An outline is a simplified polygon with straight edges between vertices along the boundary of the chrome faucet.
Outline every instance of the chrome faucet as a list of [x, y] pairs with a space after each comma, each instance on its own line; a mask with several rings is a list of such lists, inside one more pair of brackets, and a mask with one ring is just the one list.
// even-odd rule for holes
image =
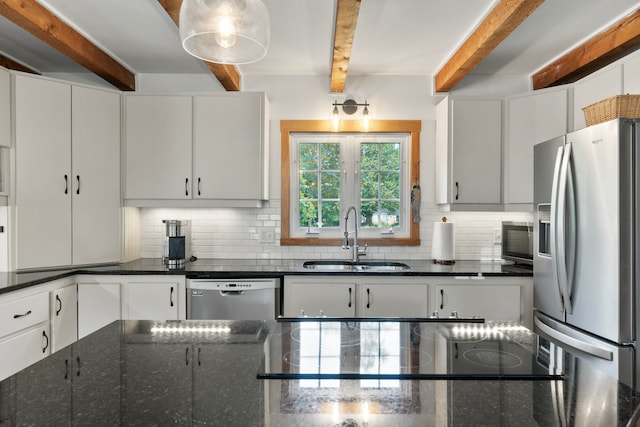
[[359, 216], [357, 210], [355, 206], [350, 206], [352, 207], [347, 208], [344, 219], [345, 220], [344, 237], [342, 249], [346, 250], [350, 249], [349, 243], [348, 220], [352, 210], [354, 214], [354, 230], [353, 232], [354, 236], [353, 240], [352, 257], [352, 262], [358, 262], [360, 256], [366, 256], [367, 245], [365, 244], [364, 248], [361, 250], [359, 246], [358, 235], [358, 226]]

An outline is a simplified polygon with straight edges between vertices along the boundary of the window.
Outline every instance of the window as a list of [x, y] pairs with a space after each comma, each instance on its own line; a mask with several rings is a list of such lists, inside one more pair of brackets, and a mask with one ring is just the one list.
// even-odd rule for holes
[[[412, 184], [419, 183], [419, 122], [403, 121], [387, 123], [378, 121], [371, 132], [354, 132], [347, 128], [342, 132], [331, 132], [332, 126], [323, 121], [315, 122], [281, 122], [282, 138], [282, 244], [328, 245], [341, 243], [345, 227], [344, 216], [349, 206], [355, 206], [359, 214], [358, 225], [362, 244], [387, 245], [419, 245], [418, 228], [412, 221], [410, 202], [410, 192]], [[353, 223], [350, 218], [348, 229], [353, 230]]]

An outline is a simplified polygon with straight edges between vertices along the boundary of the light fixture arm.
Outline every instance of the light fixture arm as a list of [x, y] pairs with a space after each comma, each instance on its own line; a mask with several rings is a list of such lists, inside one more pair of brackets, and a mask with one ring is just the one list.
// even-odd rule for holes
[[342, 107], [343, 113], [350, 115], [354, 114], [357, 110], [358, 107], [364, 107], [364, 111], [368, 114], [368, 109], [369, 105], [367, 101], [363, 103], [358, 103], [352, 99], [346, 99], [343, 103], [339, 103], [336, 101], [334, 101], [333, 106], [334, 106], [333, 113], [334, 115], [338, 114], [338, 107]]

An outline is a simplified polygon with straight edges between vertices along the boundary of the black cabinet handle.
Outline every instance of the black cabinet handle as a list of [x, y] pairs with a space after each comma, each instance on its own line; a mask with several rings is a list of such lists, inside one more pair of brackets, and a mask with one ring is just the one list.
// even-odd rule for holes
[[369, 309], [370, 307], [370, 290], [371, 289], [367, 288], [367, 303], [366, 308]]
[[200, 357], [201, 353], [201, 349], [199, 346], [197, 356], [197, 360], [198, 366], [201, 366], [201, 361]]
[[60, 316], [59, 315], [62, 309], [62, 302], [59, 296], [60, 295], [56, 295], [56, 302], [57, 306], [56, 311], [56, 316]]
[[42, 354], [43, 352], [44, 354], [49, 346], [49, 338], [46, 333], [46, 331], [43, 331], [43, 337], [45, 340], [45, 344], [42, 350]]
[[81, 363], [80, 358], [78, 355], [76, 358], [77, 365], [77, 369], [76, 376], [78, 376], [79, 377], [81, 373]]
[[188, 366], [189, 364], [189, 347], [187, 347], [185, 351], [185, 365]]
[[68, 194], [68, 175], [65, 174], [64, 177], [65, 183], [65, 187], [64, 194]]
[[440, 291], [441, 297], [441, 301], [440, 308], [442, 311], [444, 304], [444, 291], [442, 288]]
[[79, 195], [80, 193], [80, 177], [81, 176], [77, 175], [77, 189], [76, 194]]
[[12, 317], [15, 319], [27, 316], [33, 313], [31, 312], [33, 311], [29, 310], [26, 313], [22, 314], [16, 314]]
[[173, 285], [170, 289], [170, 306], [173, 307], [174, 305], [173, 298], [174, 288]]
[[185, 183], [185, 195], [188, 196], [189, 196], [189, 192], [188, 187], [189, 180], [190, 179], [186, 178]]
[[197, 186], [197, 193], [199, 197], [201, 194], [201, 179], [199, 176]]
[[65, 359], [65, 372], [64, 379], [67, 380], [69, 376], [69, 360], [67, 359]]
[[348, 307], [351, 308], [352, 306], [352, 289], [353, 288], [349, 287], [348, 292], [349, 292], [349, 296]]
[[459, 198], [459, 182], [458, 182], [455, 183], [456, 189], [455, 201], [456, 200], [460, 199]]

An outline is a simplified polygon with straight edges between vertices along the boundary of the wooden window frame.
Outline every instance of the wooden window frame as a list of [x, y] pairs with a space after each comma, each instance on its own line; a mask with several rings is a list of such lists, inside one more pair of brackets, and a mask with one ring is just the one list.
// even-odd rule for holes
[[[336, 128], [332, 120], [284, 120], [280, 122], [281, 140], [281, 231], [280, 246], [327, 246], [342, 245], [342, 238], [298, 237], [290, 237], [290, 213], [291, 203], [290, 198], [291, 160], [290, 155], [291, 151], [290, 142], [292, 133], [362, 133], [366, 132], [379, 133], [405, 133], [410, 135], [409, 158], [409, 177], [412, 185], [420, 183], [420, 143], [421, 121], [417, 120], [371, 120], [368, 125], [368, 129], [364, 131], [362, 122], [354, 120], [341, 121]], [[359, 244], [373, 246], [420, 246], [420, 224], [413, 221], [412, 215], [410, 215], [409, 237], [397, 238], [361, 238]], [[406, 207], [411, 211], [410, 206]]]

